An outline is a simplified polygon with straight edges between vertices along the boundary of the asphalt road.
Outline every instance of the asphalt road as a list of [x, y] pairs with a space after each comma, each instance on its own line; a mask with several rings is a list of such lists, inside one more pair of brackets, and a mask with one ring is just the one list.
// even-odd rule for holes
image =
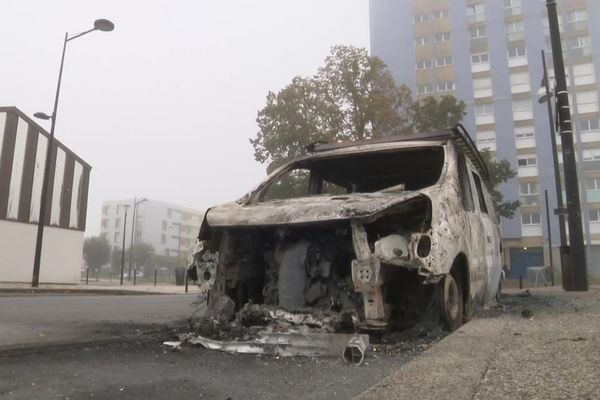
[[113, 337], [129, 336], [138, 332], [154, 331], [187, 319], [195, 309], [192, 303], [196, 297], [191, 295], [55, 295], [27, 294], [29, 295], [4, 295], [0, 297], [0, 349], [31, 344], [41, 345], [50, 343], [97, 340]]
[[420, 351], [369, 352], [365, 364], [358, 366], [346, 366], [341, 359], [281, 358], [247, 355], [230, 355], [197, 347], [184, 347], [181, 352], [172, 352], [163, 348], [158, 341], [152, 343], [142, 342], [24, 355], [0, 356], [0, 399], [144, 399], [232, 399], [348, 399], [362, 392], [392, 372]]

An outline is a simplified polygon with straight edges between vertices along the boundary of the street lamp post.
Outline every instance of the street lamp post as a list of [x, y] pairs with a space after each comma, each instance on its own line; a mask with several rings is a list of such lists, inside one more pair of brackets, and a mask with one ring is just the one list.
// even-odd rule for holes
[[43, 176], [37, 234], [32, 280], [32, 287], [37, 287], [39, 284], [40, 265], [43, 239], [43, 232], [46, 216], [46, 208], [49, 174], [51, 163], [50, 159], [54, 143], [54, 136], [61, 83], [65, 56], [67, 43], [86, 34], [97, 30], [106, 32], [114, 30], [114, 25], [111, 21], [104, 19], [95, 20], [93, 28], [78, 34], [69, 37], [68, 32], [65, 35], [62, 52], [57, 86], [52, 115], [48, 116], [47, 114], [39, 112], [34, 114], [35, 117], [47, 120], [51, 120], [50, 136], [47, 144], [46, 157]]
[[122, 246], [121, 263], [120, 280], [120, 284], [122, 287], [123, 283], [124, 268], [125, 248], [126, 229], [127, 219], [127, 212], [130, 206], [129, 205], [117, 205], [117, 214], [118, 216], [118, 212], [119, 206], [121, 206], [125, 208], [124, 220], [123, 225], [123, 233]]
[[137, 216], [136, 212], [137, 208], [138, 205], [144, 202], [149, 201], [145, 198], [140, 200], [141, 201], [135, 201], [138, 200], [134, 197], [133, 215], [132, 218], [133, 218], [132, 223], [132, 230], [130, 243], [129, 266], [129, 273], [128, 278], [129, 282], [131, 280], [132, 260], [133, 253], [134, 237], [134, 233], [136, 229]]
[[[559, 226], [560, 250], [561, 272], [563, 288], [567, 289], [570, 273], [570, 266], [568, 254], [569, 254], [568, 248], [564, 213], [560, 212], [563, 208], [562, 184], [561, 181], [556, 140], [555, 125], [555, 120], [551, 102], [552, 95], [547, 69], [545, 54], [544, 50], [541, 51], [543, 70], [543, 85], [544, 95], [539, 98], [538, 103], [547, 103], [547, 108], [549, 121], [551, 142], [553, 158], [555, 187], [556, 191]], [[552, 245], [550, 242], [550, 252], [552, 252]]]
[[556, 0], [547, 0], [548, 17], [556, 84], [556, 105], [561, 137], [565, 182], [567, 208], [569, 227], [569, 256], [570, 260], [568, 281], [562, 284], [566, 291], [588, 291], [588, 286], [586, 257], [584, 245], [579, 190], [573, 136], [573, 130], [565, 75], [564, 64], [556, 4]]

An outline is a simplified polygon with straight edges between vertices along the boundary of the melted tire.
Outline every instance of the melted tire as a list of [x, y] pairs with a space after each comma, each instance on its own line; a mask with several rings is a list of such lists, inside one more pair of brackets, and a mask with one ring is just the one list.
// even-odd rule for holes
[[444, 328], [445, 329], [451, 332], [459, 328], [463, 322], [463, 312], [464, 308], [463, 299], [463, 295], [461, 287], [457, 282], [455, 278], [452, 274], [448, 274], [441, 283], [440, 309], [441, 321]]

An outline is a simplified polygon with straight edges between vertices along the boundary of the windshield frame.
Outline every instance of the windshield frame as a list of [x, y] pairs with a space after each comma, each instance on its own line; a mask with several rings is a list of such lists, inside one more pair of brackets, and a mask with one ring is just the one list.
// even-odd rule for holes
[[[442, 184], [446, 176], [448, 159], [448, 154], [447, 141], [417, 141], [413, 142], [403, 142], [392, 145], [389, 143], [355, 147], [329, 151], [310, 155], [296, 159], [280, 167], [271, 174], [260, 184], [253, 190], [246, 195], [242, 200], [244, 204], [248, 204], [265, 203], [273, 201], [284, 201], [288, 199], [268, 200], [264, 200], [264, 197], [272, 185], [279, 181], [279, 179], [292, 170], [297, 169], [308, 169], [312, 161], [325, 159], [344, 158], [370, 153], [378, 153], [399, 152], [406, 149], [412, 149], [436, 147], [442, 147], [443, 159], [442, 166], [438, 180], [432, 185], [425, 187], [428, 188]], [[386, 188], [375, 192], [351, 192], [344, 195], [378, 193], [394, 193], [394, 191], [386, 191], [390, 188]], [[308, 193], [304, 196], [296, 197], [293, 198], [303, 198], [315, 196], [322, 196], [328, 194], [312, 194]], [[312, 186], [312, 176], [309, 178]], [[417, 190], [422, 190], [426, 188], [421, 188]]]

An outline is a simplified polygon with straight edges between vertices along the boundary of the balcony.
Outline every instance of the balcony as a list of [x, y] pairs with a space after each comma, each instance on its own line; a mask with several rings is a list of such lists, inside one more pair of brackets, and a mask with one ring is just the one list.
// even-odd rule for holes
[[477, 125], [495, 124], [495, 119], [493, 114], [485, 114], [483, 115], [476, 115], [475, 121]]
[[521, 233], [523, 237], [540, 236], [542, 236], [542, 228], [540, 224], [536, 224], [538, 225], [522, 225], [521, 228]]
[[482, 88], [476, 89], [473, 91], [474, 98], [481, 98], [492, 97], [492, 88], [490, 87], [486, 88]]
[[513, 111], [513, 118], [515, 121], [528, 120], [532, 119], [533, 118], [533, 114], [531, 110], [525, 110], [523, 111]]
[[528, 148], [532, 148], [536, 147], [535, 137], [532, 137], [528, 138], [517, 138], [515, 142], [516, 143], [516, 147], [517, 149]]
[[519, 177], [534, 177], [538, 176], [538, 168], [535, 164], [534, 166], [518, 167], [518, 168], [517, 172]]
[[586, 198], [588, 203], [600, 203], [600, 190], [586, 190]]
[[529, 82], [524, 83], [516, 84], [511, 85], [511, 92], [512, 94], [521, 93], [526, 93], [530, 92], [530, 86]]
[[517, 57], [509, 58], [508, 63], [509, 67], [514, 67], [525, 66], [528, 64], [527, 61], [527, 57], [525, 56], [519, 56], [521, 57]]
[[477, 64], [473, 64], [471, 65], [471, 69], [472, 73], [474, 73], [490, 71], [490, 64], [488, 63], [479, 63]]

